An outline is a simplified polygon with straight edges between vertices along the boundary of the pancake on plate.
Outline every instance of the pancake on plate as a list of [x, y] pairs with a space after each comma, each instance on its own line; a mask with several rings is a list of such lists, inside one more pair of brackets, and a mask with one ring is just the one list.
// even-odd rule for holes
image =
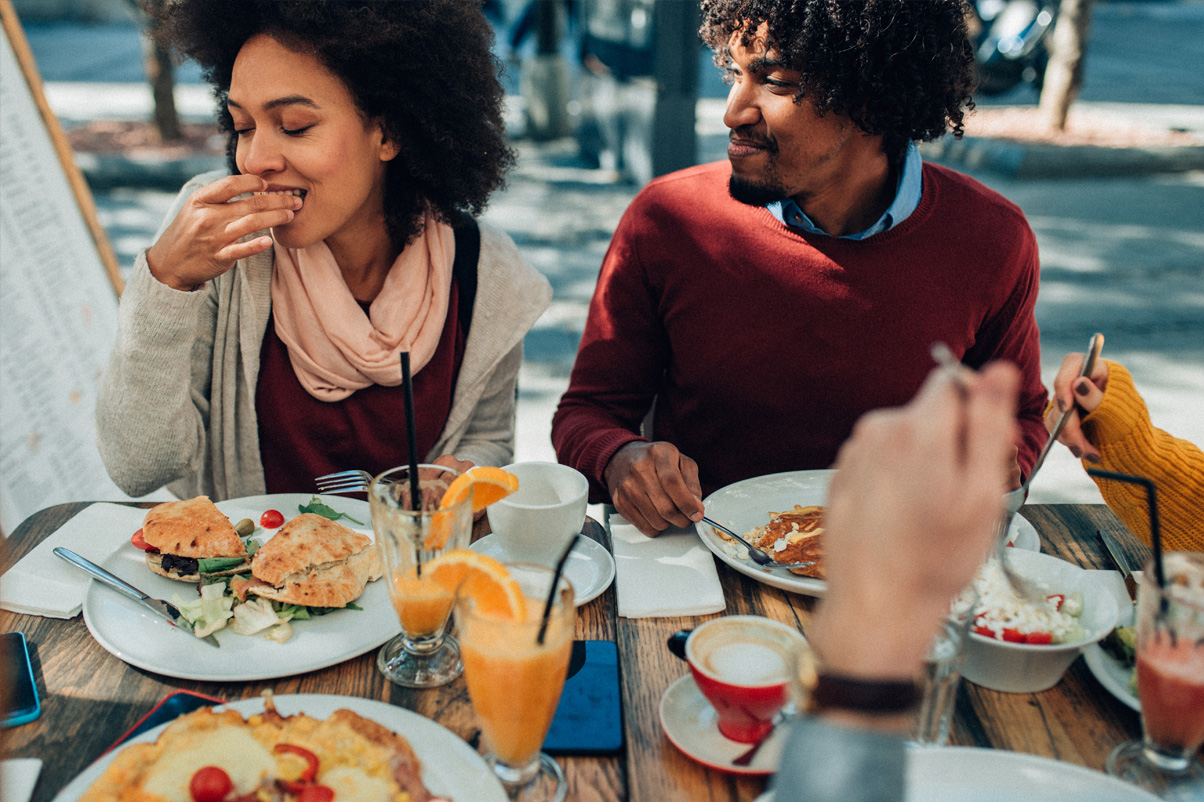
[[361, 802], [436, 802], [421, 780], [421, 764], [407, 741], [384, 726], [344, 708], [335, 711], [324, 721], [303, 714], [280, 716], [269, 697], [265, 699], [265, 711], [246, 718], [236, 711], [205, 708], [188, 714], [169, 724], [154, 743], [133, 744], [122, 749], [99, 779], [80, 798], [80, 802], [193, 802], [190, 785], [201, 770], [209, 773], [203, 779], [220, 787], [224, 782], [212, 769], [222, 772], [233, 787], [223, 798], [232, 802], [260, 801], [287, 802], [298, 799], [306, 785], [322, 785], [334, 791], [334, 799]]
[[780, 512], [770, 512], [769, 524], [756, 527], [745, 534], [745, 539], [780, 562], [786, 563], [815, 561], [813, 565], [789, 570], [796, 574], [821, 579], [825, 578], [822, 543], [823, 523], [823, 507], [815, 505], [795, 505], [791, 510]]
[[[231, 522], [206, 495], [196, 498], [159, 504], [147, 512], [142, 525], [143, 539], [150, 548], [145, 555], [148, 566], [154, 572], [170, 579], [196, 583], [200, 579], [199, 560], [206, 558], [248, 558], [246, 548]], [[228, 574], [247, 570], [244, 564], [219, 573]]]
[[378, 578], [384, 573], [381, 558], [371, 538], [317, 514], [303, 513], [288, 522], [256, 552], [251, 562], [252, 580], [231, 588], [242, 597], [249, 593], [284, 603], [320, 607], [343, 607], [359, 598], [368, 582]]

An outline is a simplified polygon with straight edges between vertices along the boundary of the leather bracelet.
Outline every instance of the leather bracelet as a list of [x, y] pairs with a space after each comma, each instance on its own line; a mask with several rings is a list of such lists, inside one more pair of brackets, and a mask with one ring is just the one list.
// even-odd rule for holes
[[913, 680], [886, 681], [868, 680], [828, 673], [820, 673], [811, 691], [809, 708], [812, 712], [835, 709], [870, 714], [896, 714], [910, 711], [922, 701], [923, 689]]

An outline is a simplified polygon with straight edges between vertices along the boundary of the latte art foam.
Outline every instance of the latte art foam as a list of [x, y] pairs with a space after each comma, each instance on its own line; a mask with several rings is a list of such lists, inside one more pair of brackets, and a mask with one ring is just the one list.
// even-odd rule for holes
[[780, 683], [788, 679], [788, 661], [779, 648], [760, 642], [734, 640], [715, 646], [703, 660], [707, 670], [728, 682], [744, 685]]

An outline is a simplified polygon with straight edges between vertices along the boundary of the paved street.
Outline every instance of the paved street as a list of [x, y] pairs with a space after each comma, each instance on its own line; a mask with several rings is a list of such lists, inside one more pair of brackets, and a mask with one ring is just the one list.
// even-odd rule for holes
[[[1092, 331], [1106, 333], [1105, 356], [1127, 363], [1148, 401], [1156, 423], [1182, 437], [1204, 444], [1204, 173], [1102, 179], [1010, 180], [986, 173], [975, 176], [1021, 206], [1037, 234], [1043, 263], [1038, 319], [1042, 329], [1043, 369], [1048, 381], [1066, 351], [1083, 350]], [[599, 265], [611, 232], [638, 188], [576, 166], [572, 142], [537, 146], [520, 141], [520, 163], [506, 190], [497, 195], [484, 219], [510, 233], [530, 262], [547, 275], [556, 289], [553, 305], [529, 335], [520, 391], [519, 458], [553, 458], [547, 431], [557, 399], [565, 387]], [[1204, 3], [1105, 3], [1097, 7], [1083, 99], [1087, 102], [1176, 104], [1197, 114], [1204, 103], [1204, 82], [1197, 67], [1204, 62]], [[69, 66], [86, 43], [86, 37], [65, 46], [45, 27], [30, 33], [52, 104], [66, 121], [83, 116], [78, 86], [89, 76], [115, 82], [138, 80], [110, 64], [89, 60], [86, 73]], [[173, 193], [122, 187], [97, 194], [101, 218], [124, 264], [151, 240]], [[1059, 447], [1036, 482], [1032, 501], [1092, 501], [1100, 497], [1069, 453]], [[721, 156], [722, 132], [714, 99], [704, 99], [699, 105], [699, 131], [704, 137], [702, 157]], [[208, 101], [202, 88], [184, 87], [188, 109], [203, 115]], [[1000, 102], [1029, 103], [1035, 98], [1018, 92]], [[105, 106], [115, 109], [116, 87]], [[1145, 107], [1130, 106], [1135, 113], [1149, 114]]]

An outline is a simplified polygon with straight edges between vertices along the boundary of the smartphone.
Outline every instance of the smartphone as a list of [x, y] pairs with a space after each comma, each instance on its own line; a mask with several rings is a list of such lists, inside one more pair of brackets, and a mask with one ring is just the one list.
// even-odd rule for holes
[[611, 754], [619, 752], [623, 746], [623, 734], [617, 645], [610, 641], [586, 640], [573, 643], [567, 679], [543, 748], [548, 754]]
[[224, 704], [224, 700], [201, 694], [182, 690], [171, 693], [162, 700], [149, 712], [106, 750], [108, 752], [129, 740], [160, 725], [174, 720], [180, 716], [203, 707]]
[[0, 726], [10, 727], [29, 722], [38, 718], [41, 712], [40, 703], [27, 644], [24, 634], [20, 632], [11, 632], [0, 635], [0, 653], [5, 663], [0, 673], [9, 685], [9, 689], [5, 699], [5, 707], [0, 718]]

